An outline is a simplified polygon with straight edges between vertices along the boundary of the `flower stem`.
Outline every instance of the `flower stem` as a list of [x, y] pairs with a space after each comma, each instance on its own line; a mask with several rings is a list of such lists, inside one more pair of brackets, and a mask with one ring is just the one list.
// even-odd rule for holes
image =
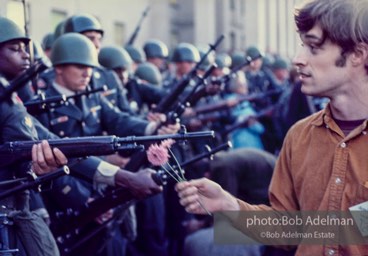
[[168, 149], [171, 155], [172, 155], [175, 162], [179, 170], [179, 172], [181, 175], [183, 180], [186, 180], [184, 176], [184, 172], [181, 167], [177, 159], [173, 153], [170, 148]]

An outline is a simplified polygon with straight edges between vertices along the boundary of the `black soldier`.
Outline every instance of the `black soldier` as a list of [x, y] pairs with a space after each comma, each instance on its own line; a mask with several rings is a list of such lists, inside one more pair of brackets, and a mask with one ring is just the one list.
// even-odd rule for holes
[[[48, 255], [53, 256], [59, 254], [55, 241], [45, 222], [37, 215], [30, 211], [29, 204], [29, 192], [25, 191], [1, 200], [1, 205], [0, 209], [3, 220], [1, 242], [4, 255], [10, 255], [10, 252], [6, 252], [6, 249], [19, 249], [18, 255]], [[16, 24], [7, 18], [0, 17], [0, 71], [2, 87], [8, 81], [10, 82], [30, 67], [30, 56], [26, 50], [26, 46], [30, 41]], [[12, 96], [0, 102], [0, 114], [1, 130], [0, 143], [17, 140], [37, 140], [38, 138], [32, 118], [27, 113], [21, 102], [14, 93]], [[7, 181], [17, 177], [25, 177], [26, 173], [32, 171], [38, 174], [46, 173], [61, 166], [66, 164], [67, 160], [60, 150], [56, 149], [51, 150], [47, 142], [45, 141], [32, 148], [32, 163], [17, 163], [10, 165], [1, 167], [1, 181]], [[10, 188], [7, 186], [0, 186], [0, 190], [3, 191]], [[32, 230], [27, 236], [22, 230]], [[12, 221], [14, 221], [14, 226], [7, 226]], [[9, 231], [9, 237], [7, 237], [6, 230], [7, 227]], [[14, 218], [10, 221], [6, 218], [9, 216]]]

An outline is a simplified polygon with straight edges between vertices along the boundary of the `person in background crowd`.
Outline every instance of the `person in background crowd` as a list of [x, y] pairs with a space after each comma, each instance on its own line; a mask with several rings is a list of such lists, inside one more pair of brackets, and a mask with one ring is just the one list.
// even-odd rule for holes
[[129, 54], [131, 58], [133, 61], [131, 68], [131, 72], [134, 73], [139, 64], [143, 63], [146, 61], [145, 56], [145, 54], [141, 48], [131, 45], [126, 45], [124, 48]]
[[43, 38], [41, 44], [43, 50], [45, 54], [49, 59], [50, 57], [50, 56], [52, 45], [54, 41], [54, 33], [47, 33]]
[[156, 39], [152, 39], [145, 42], [143, 48], [146, 58], [146, 62], [154, 64], [163, 74], [167, 69], [166, 61], [167, 59], [169, 54], [168, 49], [165, 43], [160, 40]]
[[[148, 84], [137, 78], [145, 78], [155, 83], [161, 82], [161, 74], [158, 70], [157, 67], [150, 63], [141, 63], [138, 67], [134, 75], [130, 73], [131, 68], [133, 61], [127, 52], [122, 47], [110, 46], [108, 47], [103, 47], [98, 56], [100, 64], [109, 70], [113, 70], [119, 78], [126, 91], [127, 98], [129, 102], [131, 110], [136, 114], [141, 116], [146, 117], [152, 104], [157, 104], [166, 92], [159, 87], [152, 84]], [[140, 77], [135, 76], [137, 73]]]

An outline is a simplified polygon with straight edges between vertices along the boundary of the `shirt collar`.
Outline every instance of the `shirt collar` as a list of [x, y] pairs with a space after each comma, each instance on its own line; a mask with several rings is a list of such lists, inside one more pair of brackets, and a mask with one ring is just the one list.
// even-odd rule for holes
[[70, 90], [67, 88], [63, 86], [62, 86], [54, 81], [53, 84], [54, 87], [56, 91], [60, 92], [59, 93], [64, 95], [68, 97], [68, 96], [72, 96], [76, 94], [74, 91]]
[[[328, 103], [324, 109], [325, 110], [320, 111], [312, 121], [312, 125], [319, 126], [325, 126], [330, 128], [335, 131], [340, 130], [337, 125], [335, 121], [333, 120], [332, 115], [330, 108], [330, 103]], [[351, 138], [367, 129], [367, 126], [368, 120], [365, 120], [362, 125], [359, 126], [359, 128], [353, 130], [356, 131], [351, 133], [347, 136], [347, 138]]]

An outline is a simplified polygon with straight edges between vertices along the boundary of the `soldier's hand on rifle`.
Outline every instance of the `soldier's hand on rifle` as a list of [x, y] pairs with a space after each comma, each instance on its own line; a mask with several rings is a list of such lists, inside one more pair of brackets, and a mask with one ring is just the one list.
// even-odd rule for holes
[[[180, 124], [178, 123], [174, 123], [176, 124], [169, 124], [162, 126], [157, 130], [157, 134], [161, 135], [166, 134], [174, 134], [178, 132], [180, 128]], [[165, 114], [159, 113], [149, 112], [147, 116], [147, 119], [152, 122], [156, 123], [156, 127], [161, 126], [159, 125], [166, 122], [166, 116]]]
[[149, 112], [146, 117], [148, 121], [154, 122], [161, 123], [166, 121], [166, 117], [165, 114], [154, 112]]
[[44, 139], [41, 143], [33, 145], [32, 150], [32, 169], [37, 175], [41, 175], [55, 170], [63, 165], [66, 165], [68, 161], [66, 157], [59, 149], [55, 148], [51, 149], [49, 143]]
[[125, 187], [129, 189], [129, 191], [133, 193], [133, 195], [140, 199], [148, 196], [162, 191], [162, 186], [157, 185], [155, 181], [152, 178], [152, 174], [156, 173], [154, 170], [147, 168], [146, 169], [142, 169], [135, 173], [123, 170], [118, 171], [115, 176], [115, 182], [117, 186]]
[[177, 123], [173, 124], [168, 124], [159, 128], [157, 133], [160, 135], [169, 134], [173, 134], [177, 133], [180, 129], [180, 123]]

